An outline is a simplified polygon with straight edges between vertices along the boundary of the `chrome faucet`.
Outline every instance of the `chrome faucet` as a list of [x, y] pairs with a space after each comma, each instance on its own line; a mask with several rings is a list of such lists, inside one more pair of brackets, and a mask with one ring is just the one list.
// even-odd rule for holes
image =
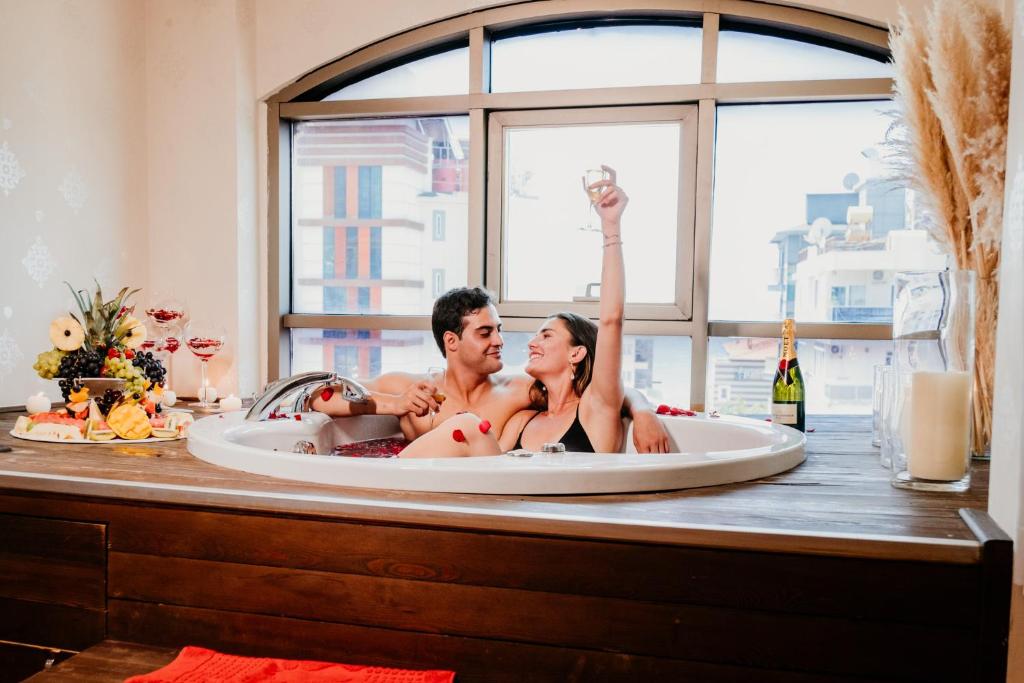
[[245, 417], [246, 421], [255, 421], [264, 420], [283, 398], [295, 391], [300, 390], [292, 406], [292, 412], [302, 412], [306, 410], [306, 403], [314, 391], [329, 387], [340, 388], [341, 395], [344, 400], [355, 403], [366, 403], [371, 397], [370, 391], [357, 382], [349, 378], [338, 376], [335, 372], [313, 371], [299, 374], [277, 380], [267, 385], [262, 394], [257, 397]]

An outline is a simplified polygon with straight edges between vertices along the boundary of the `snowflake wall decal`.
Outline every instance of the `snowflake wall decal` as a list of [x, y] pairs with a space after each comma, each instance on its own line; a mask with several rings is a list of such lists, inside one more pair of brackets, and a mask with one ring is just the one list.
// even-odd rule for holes
[[0, 147], [0, 186], [6, 196], [16, 187], [22, 178], [26, 175], [19, 162], [15, 154], [10, 150], [6, 140]]
[[51, 275], [56, 269], [56, 265], [50, 251], [40, 235], [35, 241], [22, 261], [30, 277], [42, 288]]
[[9, 333], [5, 328], [0, 336], [0, 380], [6, 378], [22, 361], [23, 355], [15, 339]]
[[77, 170], [71, 170], [64, 178], [58, 189], [66, 202], [73, 210], [76, 214], [84, 205], [88, 196], [87, 188], [84, 180]]

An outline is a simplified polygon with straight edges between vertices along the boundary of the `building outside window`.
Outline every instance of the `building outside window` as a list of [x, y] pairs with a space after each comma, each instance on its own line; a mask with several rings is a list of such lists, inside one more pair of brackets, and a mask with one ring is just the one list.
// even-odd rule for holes
[[432, 276], [432, 296], [436, 298], [448, 290], [445, 286], [445, 271], [442, 269], [433, 269]]
[[433, 241], [445, 241], [445, 227], [446, 215], [443, 210], [434, 209], [432, 215], [433, 237]]

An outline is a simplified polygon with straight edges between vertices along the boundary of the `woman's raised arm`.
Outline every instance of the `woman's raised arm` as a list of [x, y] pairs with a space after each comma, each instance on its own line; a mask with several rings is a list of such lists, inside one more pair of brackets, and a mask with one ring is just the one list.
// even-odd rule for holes
[[624, 264], [622, 251], [621, 216], [630, 198], [616, 185], [616, 171], [606, 166], [601, 167], [611, 175], [609, 179], [592, 184], [590, 188], [603, 188], [603, 192], [594, 207], [600, 217], [603, 237], [603, 248], [598, 331], [592, 378], [587, 391], [592, 394], [591, 399], [599, 402], [602, 406], [619, 413], [623, 400], [623, 388], [621, 378], [621, 355], [625, 292]]

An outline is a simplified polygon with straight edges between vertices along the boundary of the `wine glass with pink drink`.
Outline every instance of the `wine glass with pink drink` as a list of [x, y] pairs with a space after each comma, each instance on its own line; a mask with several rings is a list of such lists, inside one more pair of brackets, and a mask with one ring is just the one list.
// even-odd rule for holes
[[146, 315], [150, 323], [150, 328], [154, 333], [142, 345], [143, 350], [160, 354], [166, 369], [165, 389], [169, 389], [172, 372], [171, 367], [172, 356], [180, 347], [181, 334], [189, 319], [184, 302], [176, 297], [158, 292], [151, 303], [145, 310]]
[[201, 408], [211, 408], [216, 406], [214, 400], [209, 400], [210, 389], [207, 374], [207, 365], [210, 359], [219, 353], [223, 348], [226, 338], [223, 328], [215, 325], [190, 323], [186, 328], [183, 336], [186, 346], [201, 362], [201, 381], [199, 391], [199, 401], [190, 405]]

